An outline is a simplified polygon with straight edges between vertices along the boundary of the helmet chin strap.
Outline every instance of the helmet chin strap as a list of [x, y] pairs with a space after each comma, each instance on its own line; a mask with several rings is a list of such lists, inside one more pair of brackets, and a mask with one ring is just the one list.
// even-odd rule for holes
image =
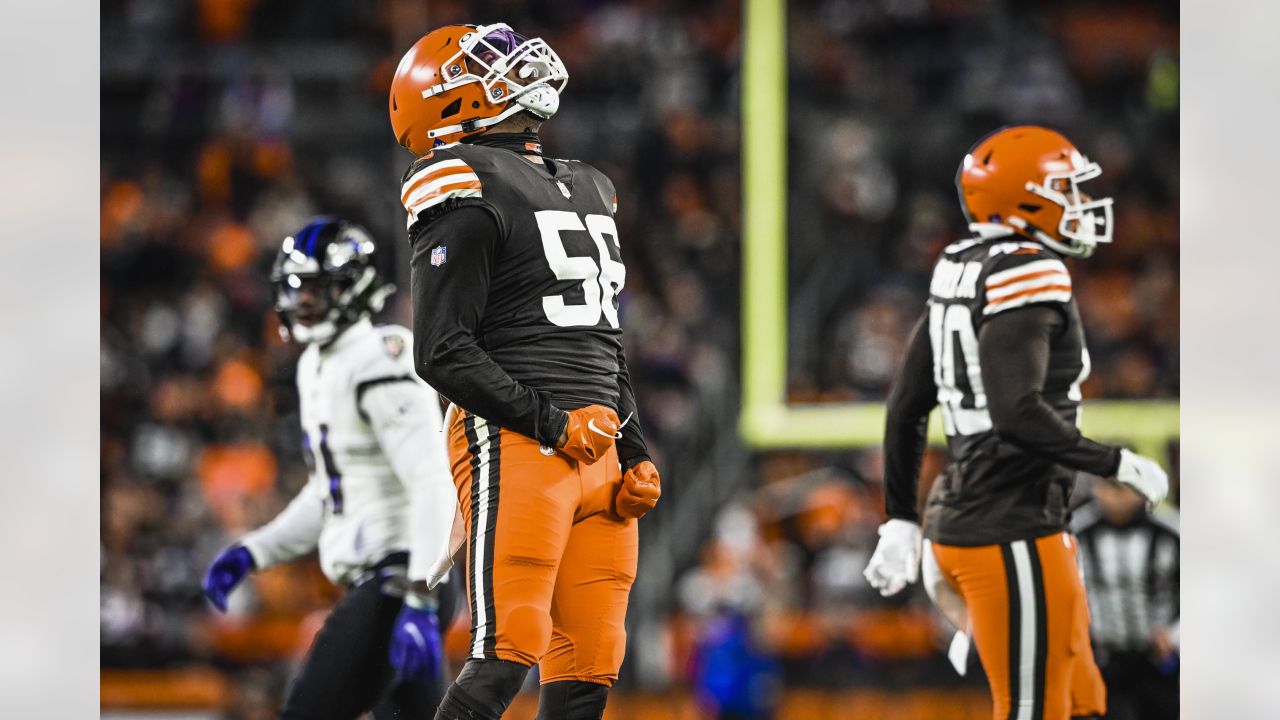
[[557, 112], [559, 103], [559, 92], [548, 86], [542, 86], [517, 96], [508, 102], [508, 106], [500, 113], [493, 117], [470, 120], [457, 124], [434, 129], [428, 132], [428, 137], [434, 139], [441, 136], [459, 132], [472, 132], [495, 125], [522, 111], [529, 111], [543, 120], [548, 119]]
[[[1022, 223], [1021, 227], [1031, 231], [1035, 238], [1057, 252], [1071, 257], [1086, 258], [1091, 256], [1099, 243], [1106, 243], [1111, 241], [1111, 206], [1113, 201], [1109, 198], [1083, 199], [1079, 190], [1080, 183], [1101, 175], [1101, 168], [1095, 163], [1090, 163], [1072, 172], [1048, 175], [1041, 185], [1028, 180], [1024, 188], [1028, 191], [1060, 207], [1064, 210], [1057, 230], [1063, 239], [1056, 238], [1031, 225], [1021, 218], [1013, 217], [1009, 221], [1017, 220]], [[1052, 183], [1056, 180], [1064, 180], [1070, 183], [1070, 195], [1053, 189]], [[1104, 234], [1098, 234], [1095, 229], [1100, 220], [1107, 230]], [[1077, 224], [1074, 230], [1068, 226], [1073, 222]], [[1080, 231], [1085, 227], [1089, 228], [1087, 232]], [[1102, 217], [1096, 215], [1100, 210]]]
[[544, 120], [550, 118], [558, 111], [559, 103], [559, 94], [556, 89], [548, 86], [542, 86], [533, 89], [517, 97], [514, 102], [520, 106]]
[[1091, 244], [1077, 243], [1067, 243], [1056, 239], [1018, 216], [1010, 216], [1008, 220], [1009, 225], [1030, 234], [1034, 239], [1062, 255], [1078, 258], [1088, 258], [1093, 254], [1095, 246]]
[[[541, 118], [545, 120], [553, 116], [558, 110], [560, 100], [558, 89], [549, 85], [541, 85], [519, 94], [513, 99], [517, 104]], [[518, 74], [521, 79], [545, 77], [552, 75], [552, 69], [546, 61], [537, 60], [525, 61]]]
[[1096, 248], [1095, 245], [1075, 243], [1064, 243], [1053, 238], [1047, 234], [1035, 228], [1034, 233], [1039, 241], [1061, 254], [1078, 258], [1087, 258], [1091, 256]]
[[383, 309], [386, 300], [396, 289], [394, 284], [385, 283], [371, 290], [366, 304], [367, 308], [362, 310], [349, 306], [354, 298], [365, 292], [378, 276], [374, 267], [366, 267], [360, 276], [344, 294], [335, 305], [331, 305], [323, 321], [311, 326], [300, 325], [290, 320], [288, 314], [281, 314], [282, 321], [280, 331], [282, 338], [286, 340], [291, 339], [302, 344], [326, 344], [333, 341], [344, 330], [366, 317]]
[[337, 324], [331, 319], [327, 319], [312, 326], [306, 326], [294, 324], [290, 327], [289, 332], [293, 340], [302, 344], [326, 343], [334, 338], [337, 333]]

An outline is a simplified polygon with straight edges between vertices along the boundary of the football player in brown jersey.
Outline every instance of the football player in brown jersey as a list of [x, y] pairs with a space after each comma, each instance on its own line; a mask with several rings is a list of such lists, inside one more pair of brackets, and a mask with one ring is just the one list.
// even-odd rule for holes
[[638, 554], [637, 520], [657, 504], [660, 478], [648, 454], [623, 351], [617, 299], [626, 278], [614, 216], [618, 200], [610, 178], [583, 162], [544, 157], [537, 130], [557, 109], [569, 73], [548, 44], [501, 25], [447, 25], [424, 36], [404, 56], [394, 76], [389, 99], [391, 122], [397, 140], [417, 157], [404, 176], [400, 200], [408, 213], [416, 371], [455, 406], [449, 428], [451, 461], [467, 538], [466, 571], [473, 630], [467, 663], [438, 710], [437, 719], [500, 718], [533, 664], [540, 664], [539, 719], [599, 719], [625, 650], [624, 619]]
[[[916, 327], [888, 403], [885, 443], [886, 522], [865, 576], [884, 595], [894, 594], [917, 578], [923, 553], [931, 573], [962, 599], [969, 627], [990, 683], [996, 720], [1058, 720], [1104, 712], [1104, 693], [1089, 646], [1088, 613], [1073, 538], [1068, 531], [1068, 498], [1076, 471], [1085, 471], [1130, 485], [1153, 503], [1167, 494], [1168, 478], [1156, 462], [1122, 448], [1095, 442], [1077, 430], [1082, 384], [1091, 367], [1065, 257], [1090, 257], [1097, 245], [1111, 241], [1111, 198], [1090, 198], [1080, 187], [1102, 171], [1063, 136], [1040, 126], [1005, 127], [981, 140], [964, 158], [956, 179], [960, 198], [974, 236], [948, 246], [934, 268], [927, 311]], [[917, 509], [917, 486], [929, 412], [940, 405], [952, 462], [931, 491], [925, 507], [923, 545]]]

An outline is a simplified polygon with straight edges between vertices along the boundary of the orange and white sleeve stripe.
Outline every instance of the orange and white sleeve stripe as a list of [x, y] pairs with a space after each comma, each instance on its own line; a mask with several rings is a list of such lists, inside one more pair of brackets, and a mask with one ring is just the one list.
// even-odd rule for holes
[[402, 189], [402, 204], [408, 212], [411, 223], [423, 211], [451, 198], [482, 196], [482, 184], [472, 168], [460, 159], [447, 159], [428, 165], [415, 173], [406, 180]]
[[1053, 302], [1070, 302], [1072, 289], [1071, 280], [1065, 265], [1058, 259], [1041, 259], [1011, 269], [993, 273], [985, 280], [987, 303], [982, 314], [989, 315], [1034, 303]]

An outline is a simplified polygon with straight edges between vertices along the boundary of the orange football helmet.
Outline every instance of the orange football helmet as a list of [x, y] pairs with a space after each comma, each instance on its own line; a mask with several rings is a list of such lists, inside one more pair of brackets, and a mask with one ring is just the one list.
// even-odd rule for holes
[[401, 59], [391, 84], [389, 106], [391, 124], [398, 142], [419, 156], [436, 146], [457, 141], [466, 136], [475, 134], [523, 110], [547, 120], [559, 109], [559, 95], [567, 84], [568, 72], [557, 54], [540, 38], [527, 39], [503, 23], [483, 26], [457, 25], [441, 27], [420, 38]]
[[979, 141], [964, 158], [955, 179], [961, 202], [973, 230], [980, 232], [994, 224], [1008, 227], [1068, 256], [1089, 257], [1098, 244], [1112, 241], [1112, 198], [1092, 198], [1080, 191], [1080, 184], [1101, 175], [1100, 166], [1084, 157], [1073, 143], [1057, 132], [1039, 126], [1016, 126], [998, 130]]

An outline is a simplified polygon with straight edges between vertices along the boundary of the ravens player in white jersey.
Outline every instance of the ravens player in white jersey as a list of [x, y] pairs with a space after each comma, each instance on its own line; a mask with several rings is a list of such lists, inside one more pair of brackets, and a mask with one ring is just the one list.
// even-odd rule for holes
[[382, 281], [375, 263], [376, 245], [364, 228], [342, 221], [321, 217], [284, 240], [272, 273], [283, 334], [306, 346], [296, 368], [304, 451], [311, 478], [293, 500], [271, 523], [249, 533], [217, 556], [204, 579], [205, 595], [224, 612], [228, 593], [251, 571], [290, 561], [316, 550], [325, 576], [348, 590], [321, 628], [284, 702], [280, 718], [351, 720], [372, 709], [375, 718], [430, 717], [444, 692], [440, 642], [440, 616], [450, 617], [452, 600], [447, 585], [437, 587], [449, 571], [456, 500], [446, 456], [438, 394], [413, 372], [410, 331], [398, 326], [374, 326], [370, 319], [395, 287]]
[[[930, 594], [961, 599], [959, 624], [971, 630], [990, 683], [996, 720], [1056, 720], [1103, 713], [1104, 693], [1089, 647], [1087, 606], [1068, 523], [1068, 499], [1076, 470], [1118, 479], [1156, 503], [1167, 493], [1167, 476], [1154, 461], [1083, 436], [1077, 428], [1081, 389], [1091, 367], [1065, 257], [1089, 257], [1098, 245], [1111, 241], [1111, 199], [1086, 196], [1080, 186], [1102, 172], [1065, 137], [1044, 127], [1005, 127], [983, 139], [966, 155], [956, 178], [960, 199], [974, 236], [948, 246], [935, 266], [926, 313], [915, 327], [901, 372], [890, 395], [885, 437], [886, 524], [865, 575], [885, 595], [895, 594], [918, 576], [922, 552], [930, 574], [944, 584]], [[940, 405], [952, 464], [933, 486], [925, 508], [923, 551], [917, 504], [917, 485], [928, 415]], [[945, 600], [939, 604], [954, 618], [957, 604]]]

